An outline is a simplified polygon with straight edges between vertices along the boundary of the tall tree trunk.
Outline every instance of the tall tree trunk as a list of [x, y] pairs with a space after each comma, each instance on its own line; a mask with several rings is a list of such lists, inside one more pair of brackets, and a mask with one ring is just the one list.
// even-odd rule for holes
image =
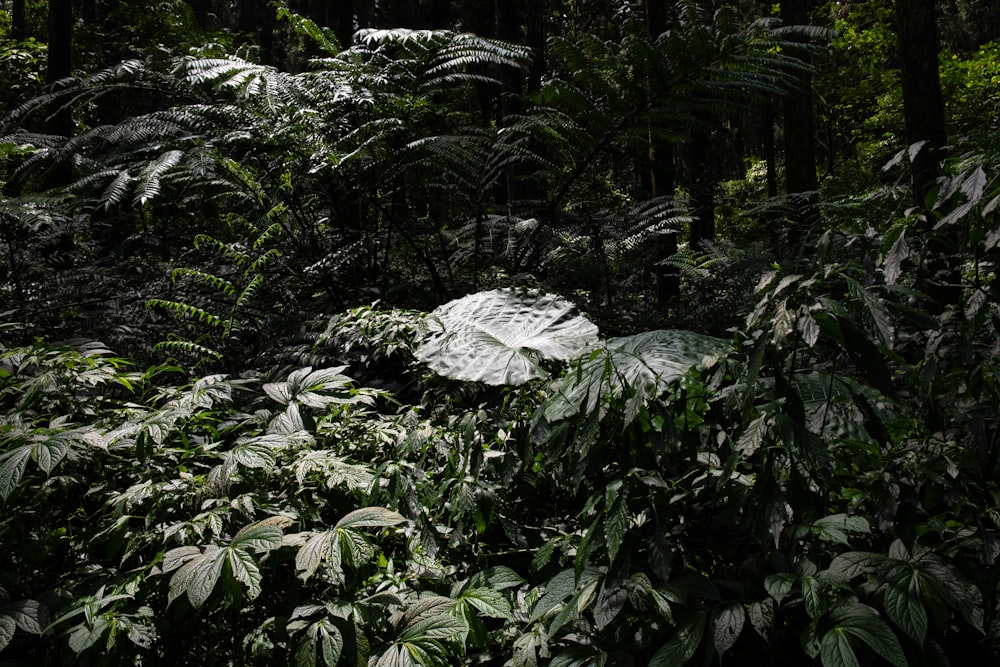
[[692, 250], [698, 250], [703, 241], [713, 241], [715, 236], [715, 201], [716, 167], [712, 152], [712, 137], [709, 129], [705, 127], [697, 127], [689, 140], [687, 162], [688, 184], [691, 200], [691, 221], [689, 229], [689, 245]]
[[351, 46], [354, 30], [354, 0], [324, 0], [324, 25], [332, 28], [341, 47], [345, 49]]
[[[48, 19], [48, 50], [46, 80], [51, 89], [57, 81], [72, 76], [72, 61], [73, 13], [71, 0], [50, 0]], [[49, 111], [48, 131], [53, 134], [67, 137], [73, 134], [73, 122], [70, 109], [64, 106], [64, 100], [56, 99]], [[72, 164], [67, 161], [62, 161], [55, 166], [46, 179], [48, 187], [57, 187], [65, 185], [72, 179]]]
[[[784, 104], [784, 128], [786, 192], [790, 194], [815, 191], [818, 186], [816, 172], [815, 141], [812, 104], [811, 77], [808, 73], [801, 73], [799, 77], [799, 85], [796, 91], [787, 97]], [[781, 3], [781, 17], [784, 25], [804, 25], [808, 23], [812, 0], [787, 0]], [[808, 52], [804, 49], [792, 48], [791, 55], [808, 61]]]
[[[673, 146], [650, 131], [649, 136], [647, 159], [649, 190], [652, 197], [673, 197], [676, 185], [676, 175]], [[660, 234], [657, 239], [655, 261], [656, 296], [658, 309], [662, 312], [666, 311], [670, 302], [680, 295], [680, 279], [678, 270], [662, 263], [678, 252], [678, 239], [676, 233]], [[654, 40], [666, 30], [667, 16], [665, 8], [661, 0], [645, 0], [644, 5], [646, 24], [650, 37]]]
[[85, 24], [93, 25], [97, 23], [99, 16], [97, 0], [83, 0], [79, 3], [80, 17]]
[[[790, 195], [813, 193], [818, 189], [811, 83], [812, 75], [800, 72], [798, 88], [785, 99], [783, 119], [785, 167], [785, 192]], [[798, 210], [789, 229], [788, 240], [791, 247], [798, 247], [804, 239], [807, 224], [814, 217], [815, 199], [811, 195], [803, 198], [798, 198]], [[783, 25], [805, 25], [809, 23], [813, 0], [784, 0], [779, 8]], [[808, 62], [809, 56], [807, 49], [794, 47], [789, 50], [792, 55]]]
[[527, 92], [531, 93], [540, 89], [542, 79], [546, 66], [546, 51], [547, 31], [546, 16], [548, 12], [548, 0], [532, 0], [528, 2], [527, 31], [527, 43], [533, 53], [533, 59], [527, 76]]
[[187, 0], [187, 3], [190, 7], [196, 23], [199, 29], [204, 30], [208, 29], [209, 0]]
[[[497, 16], [498, 38], [515, 43], [523, 43], [520, 27], [521, 9], [519, 0], [498, 0], [497, 7]], [[499, 109], [498, 125], [502, 125], [505, 118], [513, 113], [521, 112], [520, 102], [517, 97], [522, 91], [521, 73], [516, 69], [507, 67], [502, 69], [501, 76], [505, 93], [513, 93], [517, 95], [507, 95], [502, 97]]]
[[[906, 135], [911, 157], [910, 165], [914, 200], [918, 207], [929, 207], [927, 201], [933, 194], [940, 171], [941, 152], [947, 140], [938, 66], [938, 47], [935, 0], [896, 1], [895, 15], [901, 62], [901, 77]], [[960, 249], [955, 226], [934, 230], [932, 217], [928, 215], [923, 218], [923, 230], [929, 239], [926, 257], [917, 277], [917, 285], [943, 309], [946, 305], [960, 303], [962, 296], [961, 276], [958, 266], [948, 257]]]
[[72, 49], [73, 13], [71, 0], [49, 0], [48, 27], [49, 34], [48, 43], [47, 82], [51, 84], [72, 74]]
[[14, 40], [22, 40], [26, 38], [26, 19], [25, 0], [13, 0], [12, 4], [11, 15], [12, 26], [11, 26], [12, 36]]
[[775, 120], [774, 106], [769, 102], [762, 104], [763, 112], [763, 150], [766, 172], [767, 196], [774, 199], [778, 193], [774, 124]]
[[260, 49], [260, 60], [262, 64], [269, 65], [274, 63], [274, 30], [276, 18], [274, 10], [262, 0], [240, 0], [238, 16], [238, 30], [245, 40], [256, 43]]
[[[49, 85], [72, 75], [72, 55], [73, 13], [71, 0], [50, 0], [48, 20], [48, 48], [46, 80]], [[72, 119], [67, 109], [56, 113], [52, 118], [50, 129], [53, 133], [68, 136], [72, 131]]]
[[933, 188], [939, 172], [940, 151], [946, 142], [944, 110], [938, 68], [938, 43], [934, 0], [902, 0], [895, 2], [895, 14], [901, 64], [901, 78], [907, 144], [911, 146], [922, 143], [922, 147], [915, 154], [911, 162], [913, 193], [917, 204], [923, 206], [925, 198]]

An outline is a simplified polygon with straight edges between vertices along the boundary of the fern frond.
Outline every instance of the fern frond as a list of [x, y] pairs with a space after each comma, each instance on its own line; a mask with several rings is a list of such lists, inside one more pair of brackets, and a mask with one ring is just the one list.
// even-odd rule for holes
[[232, 282], [219, 276], [206, 272], [194, 269], [186, 268], [175, 268], [172, 273], [172, 281], [176, 282], [179, 277], [183, 277], [208, 286], [227, 295], [235, 295], [237, 289]]
[[150, 299], [146, 302], [146, 308], [161, 308], [180, 318], [195, 320], [213, 327], [221, 327], [223, 323], [221, 318], [198, 307], [192, 305], [170, 300], [154, 298]]
[[254, 260], [244, 273], [248, 274], [259, 273], [275, 260], [281, 256], [281, 251], [276, 248], [271, 248]]
[[254, 275], [251, 280], [239, 295], [232, 309], [234, 313], [242, 310], [254, 297], [264, 282], [264, 276], [258, 273]]
[[221, 255], [229, 259], [239, 267], [251, 261], [250, 255], [231, 244], [227, 244], [207, 234], [199, 234], [195, 236], [194, 243], [196, 249], [208, 248], [212, 249]]
[[137, 191], [132, 200], [141, 207], [160, 194], [160, 183], [162, 176], [178, 165], [184, 154], [179, 150], [169, 150], [148, 164], [139, 175]]
[[221, 360], [223, 356], [219, 351], [191, 341], [183, 340], [168, 340], [156, 343], [153, 347], [154, 350], [186, 354], [193, 357], [200, 358], [206, 358], [216, 360]]
[[[259, 249], [265, 244], [275, 239], [282, 234], [283, 228], [281, 224], [276, 222], [267, 227], [264, 231], [260, 233], [253, 243], [252, 247], [255, 251]], [[251, 267], [251, 271], [256, 270]]]

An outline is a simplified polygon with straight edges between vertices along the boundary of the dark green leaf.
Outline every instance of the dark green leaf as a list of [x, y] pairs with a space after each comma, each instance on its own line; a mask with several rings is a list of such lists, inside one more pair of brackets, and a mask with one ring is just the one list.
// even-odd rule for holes
[[407, 522], [406, 518], [396, 512], [380, 507], [367, 507], [350, 512], [338, 521], [335, 527], [341, 529], [367, 527], [387, 527]]
[[33, 446], [25, 445], [4, 453], [0, 458], [0, 495], [4, 500], [8, 498], [22, 478], [28, 462], [32, 455]]
[[48, 627], [50, 621], [48, 608], [42, 603], [36, 600], [28, 599], [7, 604], [0, 608], [0, 614], [13, 618], [18, 628], [24, 632], [39, 635]]
[[761, 602], [755, 602], [750, 606], [749, 615], [752, 625], [759, 635], [766, 638], [774, 625], [775, 619], [775, 602], [771, 597]]
[[16, 627], [16, 623], [13, 618], [4, 614], [0, 614], [0, 652], [2, 652], [10, 642], [12, 640]]
[[461, 595], [461, 599], [467, 602], [481, 613], [487, 616], [495, 618], [511, 618], [512, 611], [510, 604], [504, 596], [499, 591], [485, 588], [477, 588], [464, 591]]
[[738, 639], [746, 620], [746, 611], [741, 603], [729, 603], [714, 615], [714, 640], [715, 648], [720, 656], [732, 648]]
[[676, 631], [673, 637], [663, 646], [658, 650], [649, 663], [649, 667], [680, 667], [694, 655], [704, 636], [706, 621], [705, 613], [697, 613], [687, 619]]
[[861, 667], [849, 640], [847, 632], [839, 628], [833, 628], [824, 635], [820, 642], [820, 656], [824, 667]]
[[793, 573], [780, 573], [768, 576], [765, 580], [765, 589], [778, 605], [790, 591], [799, 578]]
[[837, 624], [832, 631], [840, 631], [861, 640], [883, 658], [896, 667], [907, 667], [907, 662], [901, 646], [898, 639], [886, 623], [879, 618], [871, 608], [859, 603], [848, 603], [835, 608], [830, 613], [830, 618]]
[[907, 563], [901, 563], [893, 568], [889, 575], [890, 583], [885, 592], [884, 601], [884, 607], [889, 619], [916, 641], [918, 646], [923, 646], [928, 622], [926, 611], [922, 599], [919, 574]]

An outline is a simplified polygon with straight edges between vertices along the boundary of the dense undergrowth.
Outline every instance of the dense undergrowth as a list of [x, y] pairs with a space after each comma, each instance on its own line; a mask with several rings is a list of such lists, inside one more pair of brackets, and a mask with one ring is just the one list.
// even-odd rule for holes
[[[928, 665], [982, 663], [996, 658], [997, 448], [995, 305], [983, 298], [985, 262], [966, 266], [962, 300], [930, 319], [911, 277], [923, 253], [903, 225], [894, 239], [826, 233], [816, 258], [793, 273], [776, 267], [760, 276], [755, 305], [729, 340], [672, 328], [607, 339], [567, 301], [533, 290], [493, 290], [448, 304], [431, 314], [365, 307], [336, 316], [310, 349], [315, 358], [342, 359], [345, 364], [192, 377], [169, 365], [138, 371], [95, 341], [9, 346], [3, 350], [0, 491], [4, 503], [2, 585], [3, 655], [55, 664], [412, 664], [801, 664], [814, 657], [827, 666], [861, 664]], [[399, 393], [367, 388], [364, 379], [385, 384], [390, 373]]]
[[[557, 61], [544, 89], [511, 104], [496, 72], [526, 66], [527, 53], [515, 45], [442, 31], [368, 31], [343, 51], [312, 23], [295, 24], [325, 52], [308, 71], [291, 75], [209, 46], [194, 54], [130, 61], [25, 103], [7, 124], [27, 123], [57, 100], [76, 110], [79, 136], [57, 137], [17, 127], [2, 141], [7, 188], [20, 194], [0, 200], [6, 259], [2, 289], [12, 307], [0, 322], [0, 665], [550, 665], [911, 665], [993, 664], [1000, 656], [1000, 535], [997, 252], [998, 159], [988, 146], [946, 162], [935, 192], [916, 208], [895, 178], [907, 151], [861, 193], [731, 203], [731, 224], [744, 244], [708, 243], [663, 257], [661, 243], [690, 221], [684, 197], [654, 197], [633, 180], [654, 138], [675, 140], [710, 109], [734, 112], [784, 90], [805, 63], [777, 55], [787, 35], [764, 21], [741, 33], [724, 11], [708, 19], [684, 2], [687, 24], [658, 40], [628, 23], [618, 39], [554, 40]], [[151, 88], [161, 92], [160, 106], [99, 123], [109, 103]], [[504, 125], [477, 119], [466, 98], [505, 99]], [[654, 296], [660, 266], [679, 274], [682, 293], [664, 305]]]

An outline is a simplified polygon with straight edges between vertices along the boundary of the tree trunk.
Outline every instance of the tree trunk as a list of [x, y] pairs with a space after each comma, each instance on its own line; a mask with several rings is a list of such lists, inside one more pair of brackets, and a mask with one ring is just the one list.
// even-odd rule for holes
[[[798, 88], [784, 99], [783, 116], [785, 175], [785, 192], [789, 195], [807, 195], [792, 199], [795, 211], [790, 218], [787, 237], [788, 246], [792, 249], [799, 249], [805, 239], [808, 226], [815, 217], [815, 193], [818, 188], [811, 83], [812, 76], [807, 73], [800, 73]], [[784, 25], [803, 25], [808, 24], [814, 0], [787, 0], [781, 3], [780, 14]], [[810, 58], [807, 49], [791, 47], [788, 54], [808, 62]]]
[[324, 0], [324, 24], [333, 29], [341, 48], [345, 49], [351, 46], [354, 32], [354, 0]]
[[[786, 98], [784, 106], [785, 187], [788, 194], [795, 194], [815, 191], [818, 187], [816, 171], [815, 144], [811, 84], [811, 75], [802, 72], [799, 76], [799, 85], [796, 91]], [[812, 0], [787, 0], [781, 3], [781, 18], [784, 25], [804, 25], [808, 23]], [[792, 48], [789, 54], [804, 60], [809, 60], [808, 52], [804, 49]]]
[[712, 138], [709, 128], [698, 127], [693, 132], [688, 145], [687, 168], [688, 176], [687, 178], [691, 201], [691, 221], [689, 229], [689, 245], [692, 250], [698, 250], [704, 241], [713, 241], [715, 236], [715, 200], [716, 168], [712, 153]]
[[26, 21], [25, 0], [12, 0], [11, 19], [12, 23], [11, 28], [13, 39], [18, 41], [26, 38]]
[[541, 87], [541, 82], [546, 66], [546, 48], [547, 32], [546, 17], [548, 10], [548, 4], [546, 0], [530, 0], [528, 4], [527, 29], [527, 43], [533, 52], [533, 59], [527, 76], [527, 93], [538, 91]]
[[[48, 50], [46, 80], [49, 85], [72, 75], [72, 53], [73, 13], [71, 0], [50, 0], [48, 20]], [[62, 104], [57, 101], [51, 117], [50, 130], [53, 134], [68, 136], [72, 133], [72, 118], [68, 109], [57, 109]]]
[[72, 72], [72, 48], [73, 14], [71, 0], [50, 0], [49, 4], [48, 27], [49, 32], [47, 70], [47, 82], [51, 84], [59, 80], [70, 76]]
[[914, 197], [918, 205], [923, 206], [926, 196], [933, 190], [939, 171], [940, 150], [946, 143], [944, 111], [938, 68], [938, 43], [934, 0], [908, 0], [894, 3], [901, 63], [901, 78], [907, 144], [911, 146], [922, 143], [922, 147], [915, 153], [911, 162], [911, 171]]
[[191, 10], [198, 28], [202, 30], [208, 30], [208, 24], [209, 0], [187, 0], [187, 4], [191, 7]]
[[[649, 190], [652, 197], [673, 197], [676, 185], [676, 175], [673, 147], [667, 142], [657, 137], [651, 131], [649, 137], [647, 159]], [[662, 312], [666, 311], [670, 302], [680, 296], [680, 279], [678, 270], [662, 263], [678, 252], [678, 241], [676, 232], [657, 236], [655, 263], [656, 295], [658, 309]], [[666, 30], [667, 16], [661, 0], [645, 0], [644, 5], [646, 24], [650, 37], [654, 40]]]
[[766, 172], [767, 196], [771, 198], [777, 197], [778, 191], [774, 125], [775, 119], [774, 106], [769, 102], [762, 104], [763, 112], [763, 149]]
[[[907, 143], [910, 147], [913, 196], [918, 207], [929, 208], [940, 171], [941, 152], [947, 140], [938, 67], [938, 47], [935, 0], [908, 0], [895, 3], [895, 15], [901, 62], [901, 78]], [[957, 266], [950, 258], [960, 247], [956, 226], [933, 230], [934, 218], [928, 215], [923, 217], [923, 230], [928, 237], [927, 253], [917, 279], [918, 287], [935, 301], [939, 308], [960, 303], [962, 296], [961, 276]]]

